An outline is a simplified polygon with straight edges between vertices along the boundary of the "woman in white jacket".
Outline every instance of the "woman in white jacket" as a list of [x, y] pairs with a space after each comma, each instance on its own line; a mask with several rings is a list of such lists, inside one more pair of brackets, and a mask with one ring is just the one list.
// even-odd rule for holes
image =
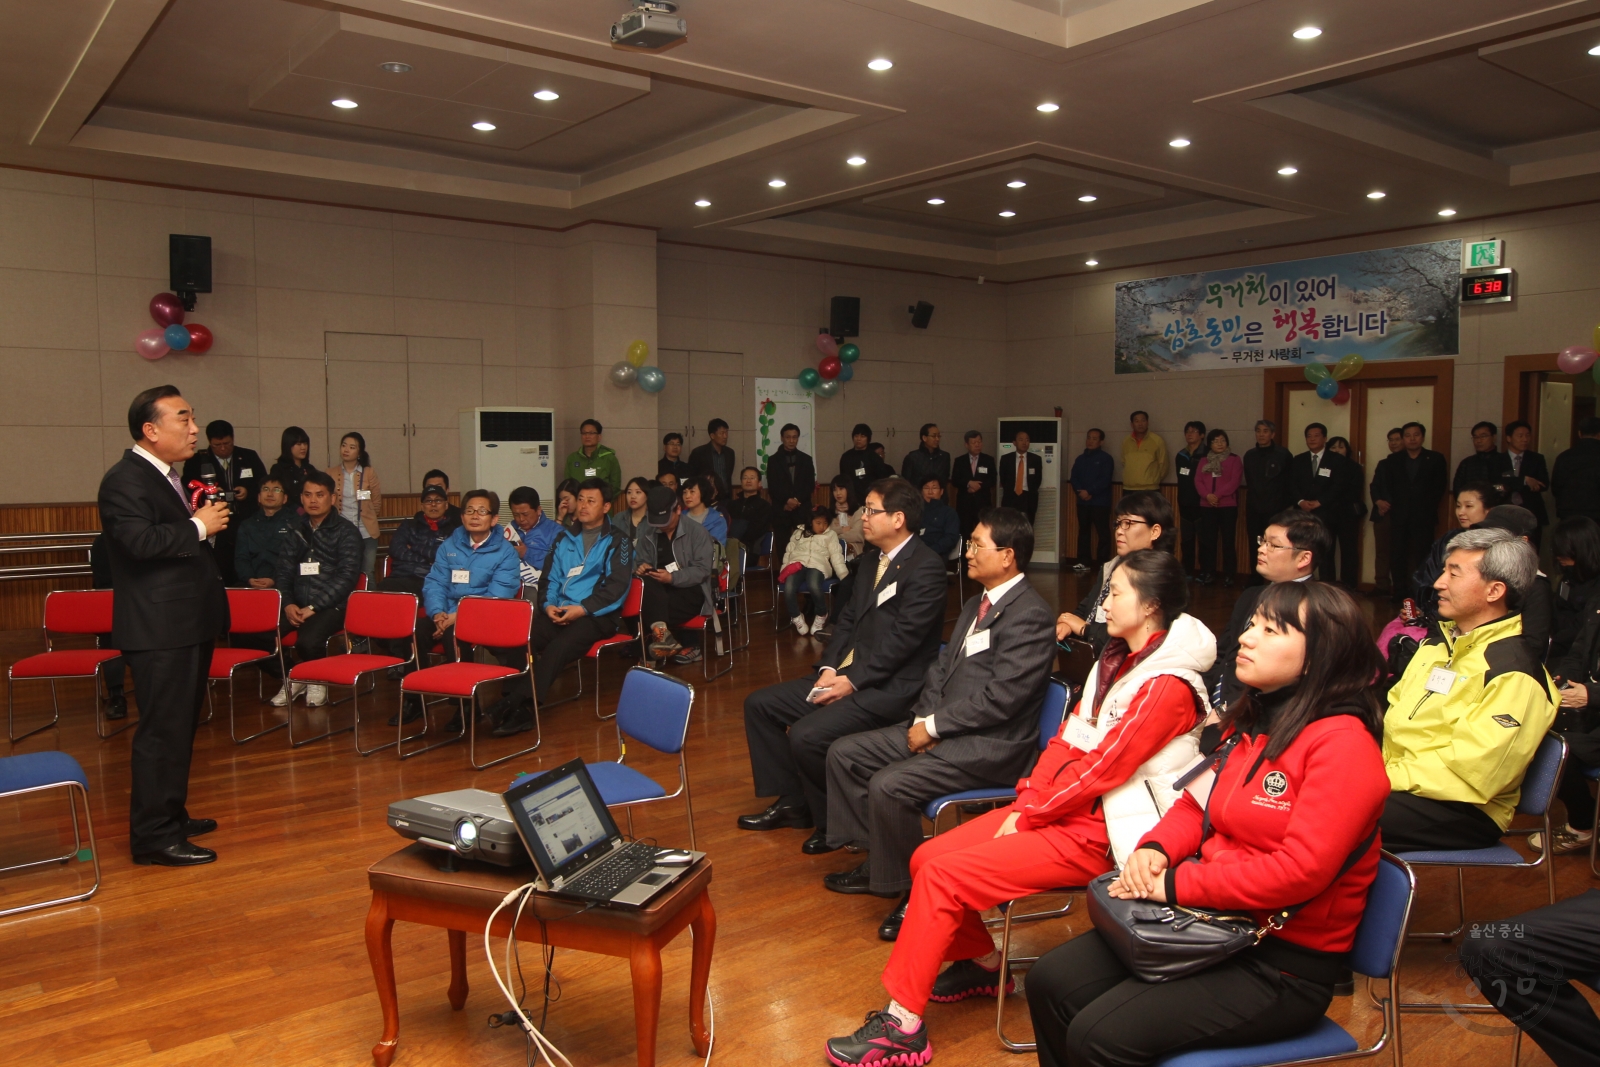
[[[833, 514], [830, 508], [820, 507], [813, 512], [809, 525], [796, 528], [793, 532], [783, 558], [783, 587], [795, 630], [801, 635], [821, 630], [827, 621], [823, 581], [830, 576], [841, 580], [849, 574], [840, 540], [832, 531]], [[817, 614], [814, 623], [808, 628], [802, 606], [801, 595], [810, 591]]]

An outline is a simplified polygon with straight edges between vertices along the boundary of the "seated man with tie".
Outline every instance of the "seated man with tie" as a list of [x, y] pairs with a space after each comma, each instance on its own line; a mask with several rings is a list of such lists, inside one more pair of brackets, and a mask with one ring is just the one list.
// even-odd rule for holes
[[944, 562], [913, 533], [921, 520], [922, 500], [917, 490], [901, 477], [887, 477], [872, 483], [862, 510], [864, 539], [871, 547], [861, 557], [860, 572], [849, 601], [842, 606], [818, 673], [759, 689], [745, 698], [744, 713], [756, 795], [778, 797], [764, 812], [739, 817], [740, 829], [763, 831], [786, 827], [817, 830], [801, 849], [808, 855], [832, 851], [826, 830], [826, 758], [830, 745], [840, 737], [904, 722], [940, 647], [947, 585]]
[[1036, 514], [1043, 474], [1041, 456], [1029, 451], [1031, 437], [1024, 431], [1018, 430], [1014, 438], [1014, 451], [1002, 457], [999, 464], [999, 482], [1001, 489], [1001, 506], [1012, 508], [1022, 512], [1031, 524]]
[[943, 795], [990, 786], [1008, 786], [1027, 773], [1038, 754], [1038, 716], [1056, 653], [1052, 609], [1027, 581], [1023, 568], [1032, 555], [1034, 536], [1031, 524], [1015, 509], [997, 508], [984, 512], [967, 546], [968, 574], [986, 590], [966, 603], [942, 654], [928, 669], [920, 696], [904, 722], [842, 738], [832, 744], [827, 756], [828, 843], [835, 846], [857, 845], [869, 848], [870, 858], [852, 870], [824, 876], [824, 886], [834, 892], [898, 896], [901, 900], [879, 927], [880, 939], [896, 940], [909, 896], [911, 855], [923, 841], [922, 806]]

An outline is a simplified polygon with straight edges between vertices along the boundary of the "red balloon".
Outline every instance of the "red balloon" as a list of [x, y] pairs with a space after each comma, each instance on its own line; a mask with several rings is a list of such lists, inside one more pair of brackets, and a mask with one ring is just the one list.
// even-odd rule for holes
[[208, 350], [214, 342], [214, 336], [208, 328], [200, 324], [190, 324], [186, 327], [190, 336], [190, 345], [185, 351], [190, 354], [201, 354]]
[[1332, 399], [1332, 403], [1337, 406], [1342, 406], [1349, 403], [1351, 399], [1351, 391], [1347, 382], [1340, 381], [1338, 391]]
[[824, 380], [831, 380], [836, 379], [841, 372], [843, 364], [837, 355], [833, 355], [822, 358], [818, 365], [818, 370]]
[[185, 315], [183, 304], [177, 297], [170, 293], [162, 292], [152, 297], [148, 308], [154, 321], [162, 327], [182, 323]]

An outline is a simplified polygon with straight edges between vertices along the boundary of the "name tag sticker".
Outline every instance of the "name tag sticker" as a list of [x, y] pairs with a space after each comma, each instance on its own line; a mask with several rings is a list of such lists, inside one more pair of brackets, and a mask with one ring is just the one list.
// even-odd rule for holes
[[1436, 667], [1431, 670], [1426, 683], [1426, 689], [1431, 692], [1442, 694], [1448, 694], [1457, 676], [1455, 672], [1442, 667]]
[[583, 573], [583, 565], [578, 565], [569, 569], [567, 573], [567, 577], [571, 578], [579, 576]]
[[360, 501], [370, 500], [372, 495], [370, 490], [358, 490], [356, 493], [356, 498]]
[[990, 631], [986, 630], [972, 632], [965, 640], [965, 656], [971, 656], [988, 650], [990, 646]]
[[679, 565], [675, 562], [669, 562], [664, 569], [667, 573], [671, 574], [676, 573], [679, 569]]
[[866, 477], [866, 470], [863, 466], [856, 469], [855, 474], [856, 477]]
[[989, 473], [988, 467], [984, 466], [979, 466], [977, 469], [977, 473], [981, 474], [985, 474]]
[[584, 472], [585, 477], [597, 477], [597, 468], [590, 467], [585, 469]]
[[457, 568], [451, 570], [451, 580], [453, 584], [470, 584], [471, 578], [471, 574], [470, 569]]
[[1331, 469], [1327, 468], [1321, 468], [1318, 472], [1318, 477], [1331, 477]]
[[1070, 745], [1084, 752], [1094, 751], [1100, 740], [1100, 732], [1083, 717], [1074, 714], [1067, 717], [1064, 732], [1064, 740]]
[[320, 574], [320, 563], [316, 561], [306, 561], [300, 563], [299, 568], [300, 575], [305, 576], [315, 576]]
[[876, 602], [877, 606], [881, 606], [896, 595], [897, 587], [897, 582], [891, 582], [879, 591]]
[[253, 468], [245, 468], [239, 472], [238, 477], [242, 479], [245, 478], [249, 478], [253, 477]]
[[1178, 473], [1183, 476], [1188, 476], [1190, 473], [1190, 468], [1184, 467], [1180, 467]]

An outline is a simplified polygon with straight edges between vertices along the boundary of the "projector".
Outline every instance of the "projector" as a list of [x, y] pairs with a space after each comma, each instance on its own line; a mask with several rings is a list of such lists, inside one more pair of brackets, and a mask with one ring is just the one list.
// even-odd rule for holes
[[686, 39], [687, 29], [685, 20], [676, 16], [677, 5], [667, 0], [636, 0], [635, 10], [621, 17], [610, 29], [611, 41], [617, 45], [648, 50], [660, 49]]

